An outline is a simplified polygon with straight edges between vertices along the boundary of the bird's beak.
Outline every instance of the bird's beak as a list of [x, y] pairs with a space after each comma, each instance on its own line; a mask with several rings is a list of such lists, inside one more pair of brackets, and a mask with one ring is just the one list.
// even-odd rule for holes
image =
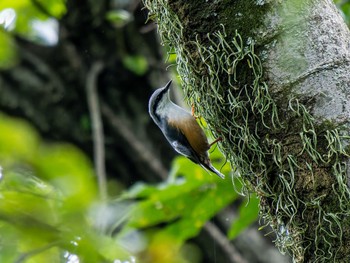
[[164, 88], [164, 92], [167, 92], [169, 89], [171, 85], [172, 81], [171, 79], [166, 85]]

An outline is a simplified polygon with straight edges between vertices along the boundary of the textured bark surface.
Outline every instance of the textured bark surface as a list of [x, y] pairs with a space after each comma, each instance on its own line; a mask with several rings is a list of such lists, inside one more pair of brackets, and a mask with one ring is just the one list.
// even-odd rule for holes
[[347, 262], [350, 257], [349, 243], [350, 239], [349, 205], [350, 201], [348, 162], [349, 158], [349, 117], [350, 113], [349, 88], [350, 78], [349, 73], [349, 31], [331, 0], [312, 1], [289, 0], [285, 1], [203, 1], [164, 0], [150, 1], [145, 0], [146, 5], [156, 15], [162, 40], [174, 48], [178, 56], [178, 69], [184, 83], [184, 87], [189, 100], [197, 103], [196, 108], [211, 126], [214, 133], [219, 130], [223, 140], [221, 149], [231, 161], [248, 187], [260, 194], [262, 216], [269, 221], [277, 235], [277, 244], [282, 251], [290, 251], [296, 262]]
[[[264, 43], [265, 36], [261, 36], [263, 45], [260, 51], [266, 78], [269, 84], [270, 90], [276, 97], [283, 98], [282, 103], [293, 97], [298, 97], [313, 116], [319, 126], [315, 127], [319, 135], [325, 130], [333, 128], [331, 126], [340, 127], [344, 136], [349, 134], [349, 124], [350, 108], [349, 97], [350, 77], [348, 73], [350, 69], [350, 35], [349, 30], [332, 1], [325, 0], [323, 1], [287, 1], [273, 9], [272, 15], [268, 15], [264, 22], [268, 38], [273, 39], [268, 43]], [[331, 189], [338, 183], [330, 164], [313, 164], [315, 168], [312, 173], [299, 171], [295, 188], [302, 201], [314, 200], [315, 196], [321, 197], [322, 202], [316, 209], [323, 209], [328, 214], [338, 213], [340, 209], [333, 204], [340, 201], [337, 197], [341, 191]], [[316, 261], [327, 262], [327, 256], [338, 262], [347, 262], [350, 257], [350, 252], [346, 245], [350, 240], [350, 224], [348, 216], [340, 216], [342, 232], [338, 227], [334, 227], [337, 237], [333, 241], [332, 246], [339, 248], [338, 255], [323, 251], [325, 258], [315, 256], [317, 250], [312, 244], [310, 250], [306, 251], [304, 262], [312, 262]], [[321, 238], [316, 234], [320, 214], [312, 209], [305, 209], [309, 215], [304, 217], [302, 213], [294, 220], [306, 220], [308, 228], [304, 238], [314, 240]], [[328, 148], [329, 144], [324, 137], [318, 136], [320, 148]], [[349, 186], [349, 172], [345, 167], [344, 182]], [[348, 158], [342, 157], [340, 161], [348, 163]], [[349, 203], [349, 195], [342, 202]], [[347, 139], [343, 141], [344, 147], [349, 143]], [[326, 250], [326, 246], [320, 245], [321, 249]], [[318, 149], [324, 154], [326, 149]], [[273, 21], [281, 21], [274, 25]], [[300, 145], [293, 149], [299, 148], [304, 146]], [[327, 198], [322, 198], [324, 194]], [[325, 218], [321, 221], [325, 222]]]
[[[350, 77], [348, 73], [350, 65], [350, 35], [349, 30], [332, 1], [301, 1], [297, 4], [286, 4], [276, 7], [275, 14], [267, 17], [264, 22], [265, 26], [261, 31], [271, 33], [266, 36], [260, 36], [263, 42], [266, 37], [273, 40], [264, 46], [261, 52], [265, 52], [263, 58], [263, 67], [272, 91], [276, 93], [298, 94], [307, 97], [316, 97], [313, 104], [311, 110], [319, 122], [323, 119], [332, 120], [339, 123], [349, 122], [350, 111], [349, 94]], [[278, 25], [272, 26], [274, 21], [281, 21]]]

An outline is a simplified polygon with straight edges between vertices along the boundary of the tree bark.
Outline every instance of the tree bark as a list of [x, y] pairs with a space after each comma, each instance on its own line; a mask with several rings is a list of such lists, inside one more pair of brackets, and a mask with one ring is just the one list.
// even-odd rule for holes
[[350, 39], [349, 31], [331, 0], [244, 1], [222, 1], [144, 0], [145, 4], [156, 17], [162, 42], [174, 48], [177, 54], [178, 71], [183, 81], [184, 89], [190, 103], [194, 103], [199, 114], [205, 118], [214, 134], [224, 138], [220, 148], [231, 162], [235, 176], [240, 176], [248, 191], [256, 191], [260, 197], [261, 216], [273, 227], [277, 236], [276, 243], [282, 252], [290, 252], [295, 262], [348, 262], [350, 257], [350, 234], [349, 145], [349, 128], [350, 105], [349, 101]]

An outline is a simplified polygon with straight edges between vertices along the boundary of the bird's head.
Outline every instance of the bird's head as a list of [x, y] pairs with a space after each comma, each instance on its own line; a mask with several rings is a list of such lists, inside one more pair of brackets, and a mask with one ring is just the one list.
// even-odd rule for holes
[[158, 124], [161, 122], [161, 118], [163, 118], [166, 114], [166, 108], [167, 106], [170, 102], [168, 94], [172, 81], [171, 79], [165, 86], [156, 90], [152, 95], [149, 100], [149, 112], [154, 121]]

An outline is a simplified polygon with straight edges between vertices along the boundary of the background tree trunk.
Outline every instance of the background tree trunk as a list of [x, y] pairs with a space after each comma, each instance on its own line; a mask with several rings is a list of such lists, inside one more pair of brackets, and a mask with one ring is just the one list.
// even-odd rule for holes
[[236, 176], [240, 176], [248, 189], [257, 192], [260, 197], [261, 216], [272, 226], [277, 235], [277, 245], [283, 251], [290, 251], [295, 262], [348, 262], [350, 257], [349, 243], [350, 239], [350, 200], [348, 163], [349, 159], [349, 118], [350, 114], [349, 91], [349, 31], [331, 0], [311, 1], [290, 0], [282, 1], [222, 1], [144, 0], [146, 5], [156, 17], [162, 42], [174, 48], [177, 54], [178, 69], [189, 101], [195, 104], [198, 113], [206, 119], [215, 135], [223, 137], [221, 149], [233, 165]]

